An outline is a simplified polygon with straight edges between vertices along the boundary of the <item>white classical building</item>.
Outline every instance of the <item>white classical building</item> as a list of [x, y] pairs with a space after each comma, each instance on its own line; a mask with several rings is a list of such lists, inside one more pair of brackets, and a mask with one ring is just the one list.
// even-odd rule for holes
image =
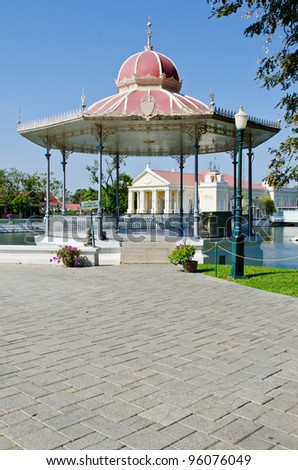
[[[173, 171], [153, 170], [147, 165], [143, 172], [134, 179], [132, 184], [129, 188], [128, 199], [128, 208], [127, 212], [130, 214], [166, 214], [179, 213], [180, 209], [181, 194], [180, 189], [180, 172]], [[232, 176], [222, 173], [218, 170], [214, 169], [210, 169], [203, 172], [199, 173], [199, 200], [200, 212], [226, 212], [233, 210], [234, 181]], [[297, 207], [297, 190], [293, 188], [288, 188], [276, 189], [269, 187], [265, 184], [252, 184], [252, 191], [253, 201], [268, 196], [274, 201], [277, 208], [282, 207]], [[185, 213], [193, 211], [194, 199], [194, 175], [189, 173], [183, 173], [183, 207]], [[248, 189], [248, 182], [244, 180], [242, 184], [244, 197]]]

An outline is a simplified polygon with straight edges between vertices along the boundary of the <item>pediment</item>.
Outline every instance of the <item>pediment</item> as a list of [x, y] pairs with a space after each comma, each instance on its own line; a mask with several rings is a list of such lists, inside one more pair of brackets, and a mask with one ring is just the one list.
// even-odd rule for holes
[[158, 175], [152, 170], [150, 168], [146, 168], [143, 172], [134, 179], [132, 184], [131, 186], [132, 188], [136, 188], [157, 187], [155, 186], [162, 187], [167, 187], [171, 184], [167, 180]]

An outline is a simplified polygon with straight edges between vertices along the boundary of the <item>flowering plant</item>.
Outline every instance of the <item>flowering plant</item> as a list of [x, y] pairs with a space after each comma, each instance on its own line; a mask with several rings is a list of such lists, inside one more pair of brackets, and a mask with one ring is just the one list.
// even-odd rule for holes
[[10, 213], [8, 214], [7, 215], [6, 217], [9, 219], [12, 219], [13, 215]]
[[57, 255], [55, 256], [51, 259], [50, 258], [50, 262], [57, 261], [58, 265], [61, 261], [66, 267], [71, 267], [75, 266], [76, 262], [77, 262], [81, 260], [80, 255], [81, 251], [79, 248], [67, 245], [63, 246], [59, 246], [61, 247], [55, 252], [53, 252]]
[[188, 261], [192, 260], [196, 250], [194, 246], [192, 245], [186, 245], [180, 244], [179, 246], [175, 246], [177, 247], [172, 251], [168, 257], [170, 263], [177, 265], [178, 264], [182, 264]]

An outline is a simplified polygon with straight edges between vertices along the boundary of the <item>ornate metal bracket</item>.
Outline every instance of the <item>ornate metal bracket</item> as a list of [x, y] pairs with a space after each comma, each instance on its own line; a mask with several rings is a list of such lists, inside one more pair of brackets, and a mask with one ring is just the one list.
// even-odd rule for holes
[[185, 163], [187, 158], [188, 158], [188, 155], [179, 155], [171, 157], [174, 158], [179, 165], [179, 167], [185, 168], [184, 167]]

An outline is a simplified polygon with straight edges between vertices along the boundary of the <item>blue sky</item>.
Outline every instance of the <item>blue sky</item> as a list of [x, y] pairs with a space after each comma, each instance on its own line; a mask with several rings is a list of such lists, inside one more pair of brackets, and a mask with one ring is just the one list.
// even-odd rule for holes
[[[46, 171], [46, 161], [43, 149], [26, 140], [17, 133], [18, 112], [21, 108], [21, 120], [25, 122], [74, 110], [80, 107], [82, 91], [84, 87], [87, 106], [105, 97], [116, 93], [115, 79], [122, 64], [129, 56], [144, 49], [147, 40], [146, 31], [149, 16], [152, 23], [152, 43], [155, 50], [169, 56], [176, 65], [183, 82], [181, 93], [195, 97], [209, 105], [211, 87], [214, 91], [216, 105], [231, 110], [238, 110], [241, 103], [248, 114], [266, 119], [277, 121], [278, 115], [275, 106], [280, 98], [279, 90], [269, 91], [261, 88], [254, 78], [258, 67], [257, 60], [263, 54], [264, 38], [248, 39], [244, 37], [243, 32], [248, 20], [237, 15], [223, 19], [209, 19], [210, 7], [205, 0], [152, 0], [145, 2], [138, 0], [114, 0], [110, 2], [102, 0], [11, 0], [0, 2], [1, 23], [0, 34], [1, 83], [0, 144], [0, 168], [16, 168], [29, 173]], [[86, 165], [93, 163], [94, 155], [71, 154], [68, 165], [68, 190], [90, 186]], [[253, 166], [254, 182], [260, 182], [265, 175], [270, 158], [268, 147], [275, 147], [287, 136], [287, 130], [283, 130], [269, 141], [256, 149]], [[150, 161], [152, 169], [172, 169], [178, 166], [173, 158], [127, 158], [124, 170], [133, 177], [140, 173]], [[200, 155], [199, 169], [204, 171], [215, 158], [220, 170], [232, 174], [231, 160], [228, 154]], [[51, 159], [52, 169], [56, 178], [61, 179], [61, 153], [53, 150]], [[189, 156], [185, 171], [193, 172], [193, 158]], [[244, 163], [244, 177], [247, 177], [246, 157]]]

